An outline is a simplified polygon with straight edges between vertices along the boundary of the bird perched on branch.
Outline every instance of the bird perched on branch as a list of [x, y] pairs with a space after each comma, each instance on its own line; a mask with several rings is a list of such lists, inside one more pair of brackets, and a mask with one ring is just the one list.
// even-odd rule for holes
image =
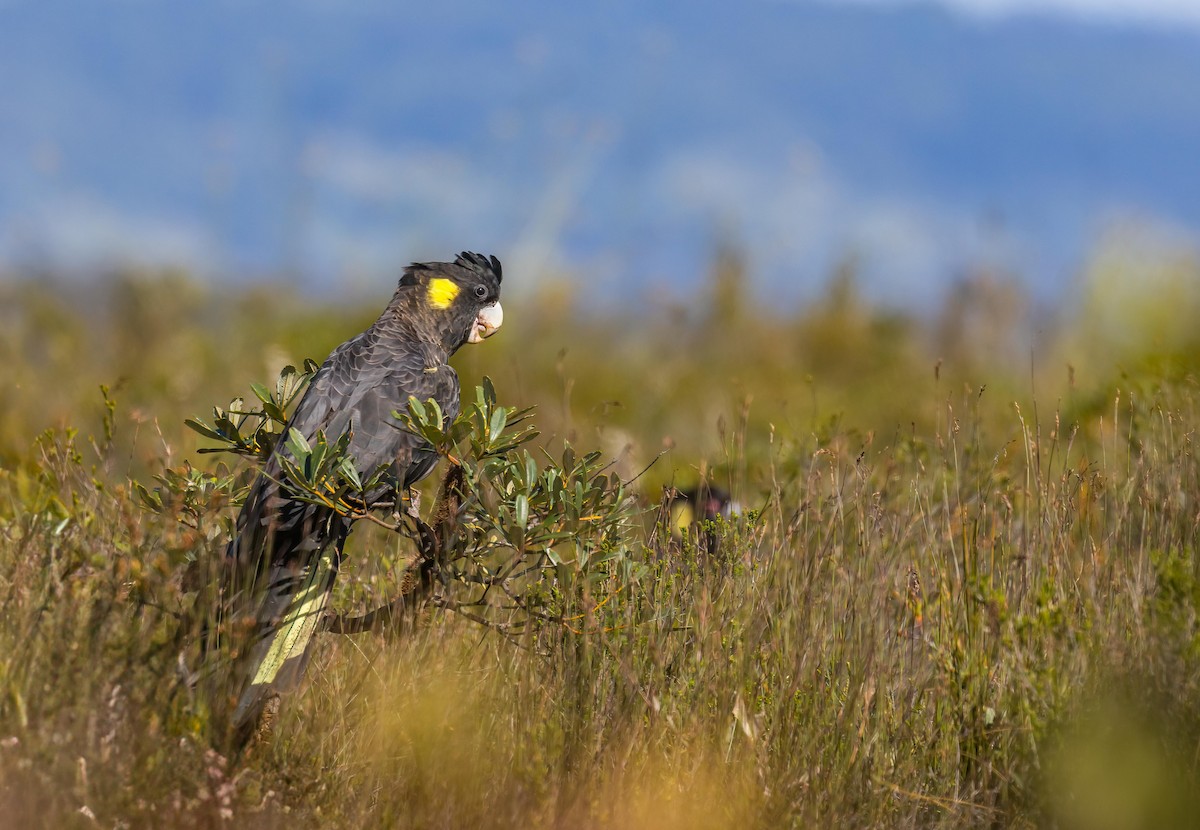
[[[367, 330], [336, 348], [316, 373], [292, 415], [284, 435], [294, 429], [311, 442], [320, 430], [330, 443], [349, 431], [348, 453], [363, 481], [381, 465], [391, 465], [389, 486], [365, 495], [368, 504], [411, 487], [431, 471], [438, 457], [424, 440], [403, 429], [393, 412], [406, 410], [408, 399], [437, 401], [448, 425], [459, 409], [459, 380], [448, 360], [461, 345], [480, 342], [500, 328], [503, 316], [499, 298], [502, 270], [497, 258], [464, 252], [452, 262], [416, 263], [405, 269], [390, 304]], [[352, 520], [330, 508], [296, 498], [283, 483], [281, 458], [289, 452], [282, 439], [251, 488], [237, 521], [236, 534], [227, 549], [227, 587], [233, 606], [253, 615], [251, 639], [236, 658], [235, 675], [241, 687], [231, 726], [242, 737], [255, 728], [265, 703], [295, 684], [302, 675], [310, 642], [330, 596]]]

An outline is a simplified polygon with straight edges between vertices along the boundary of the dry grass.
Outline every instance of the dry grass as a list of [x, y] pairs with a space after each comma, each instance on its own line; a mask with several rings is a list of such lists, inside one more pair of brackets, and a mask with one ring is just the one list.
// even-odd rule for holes
[[[1011, 827], [1120, 828], [1188, 826], [1200, 805], [1200, 567], [1196, 554], [1200, 472], [1193, 443], [1200, 420], [1197, 381], [1185, 371], [1136, 374], [1065, 393], [1056, 405], [1009, 393], [1020, 384], [987, 368], [988, 391], [933, 375], [911, 330], [859, 312], [864, 351], [843, 355], [845, 374], [783, 380], [778, 337], [747, 343], [735, 361], [718, 341], [668, 359], [675, 368], [664, 374], [651, 340], [622, 345], [627, 363], [573, 369], [543, 347], [497, 386], [541, 407], [551, 429], [601, 443], [612, 412], [591, 404], [618, 371], [650, 381], [632, 390], [615, 420], [642, 450], [668, 433], [692, 444], [749, 510], [725, 527], [715, 561], [646, 527], [626, 540], [649, 570], [594, 586], [585, 614], [571, 626], [545, 627], [518, 647], [454, 615], [430, 614], [410, 636], [327, 637], [303, 691], [286, 699], [271, 740], [236, 761], [211, 750], [207, 706], [182, 683], [179, 666], [195, 649], [177, 617], [198, 600], [178, 587], [188, 560], [215, 556], [223, 534], [220, 504], [193, 530], [136, 509], [125, 475], [192, 457], [173, 424], [160, 439], [143, 414], [154, 390], [137, 384], [107, 423], [96, 420], [94, 442], [59, 429], [22, 448], [20, 426], [38, 420], [31, 408], [8, 413], [0, 497], [0, 814], [13, 827], [809, 827]], [[193, 372], [193, 389], [219, 387], [226, 372], [255, 370], [241, 352], [207, 344], [208, 366], [188, 351], [155, 372]], [[729, 384], [710, 379], [707, 402], [681, 394], [672, 415], [660, 394], [674, 375], [728, 377], [749, 365]], [[347, 597], [383, 591], [390, 577], [367, 558], [363, 539]], [[76, 377], [45, 354], [47, 398], [65, 400]], [[846, 322], [846, 316], [779, 323], [799, 341]], [[887, 385], [872, 387], [871, 354], [891, 353]], [[199, 414], [203, 405], [164, 396], [163, 411]], [[836, 421], [811, 396], [841, 400]], [[789, 396], [797, 410], [776, 409], [769, 395]]]

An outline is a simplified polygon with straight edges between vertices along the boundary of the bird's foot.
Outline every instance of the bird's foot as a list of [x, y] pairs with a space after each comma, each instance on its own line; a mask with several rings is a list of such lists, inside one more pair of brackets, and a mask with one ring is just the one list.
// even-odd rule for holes
[[416, 490], [409, 487], [403, 500], [405, 512], [409, 516], [414, 519], [420, 519], [420, 493]]

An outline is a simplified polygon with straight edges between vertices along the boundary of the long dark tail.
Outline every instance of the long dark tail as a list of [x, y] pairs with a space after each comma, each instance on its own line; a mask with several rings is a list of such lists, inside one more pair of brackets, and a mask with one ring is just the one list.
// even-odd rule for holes
[[303, 676], [313, 638], [324, 616], [340, 564], [342, 548], [350, 530], [350, 522], [327, 508], [288, 498], [268, 476], [259, 478], [239, 517], [237, 534], [228, 547], [223, 588], [225, 627], [233, 639], [232, 702], [236, 700], [229, 723], [239, 748], [256, 732], [265, 707], [280, 694], [295, 687]]
[[324, 615], [338, 571], [341, 545], [339, 541], [314, 555], [305, 564], [285, 563], [274, 564], [269, 573], [266, 591], [259, 611], [254, 640], [244, 660], [240, 660], [236, 676], [240, 694], [230, 723], [237, 734], [247, 737], [256, 730], [265, 706], [274, 698], [298, 685], [308, 662], [311, 644]]

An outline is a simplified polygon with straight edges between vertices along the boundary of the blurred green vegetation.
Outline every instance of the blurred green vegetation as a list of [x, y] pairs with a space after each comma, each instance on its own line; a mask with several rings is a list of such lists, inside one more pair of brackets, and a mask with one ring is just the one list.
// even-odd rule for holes
[[[756, 299], [736, 250], [719, 252], [702, 290], [608, 314], [588, 313], [568, 281], [510, 286], [502, 334], [455, 358], [467, 390], [486, 372], [507, 405], [538, 407], [534, 418], [552, 452], [562, 440], [610, 455], [628, 480], [667, 451], [637, 482], [648, 516], [625, 542], [649, 567], [598, 586], [576, 622], [542, 632], [536, 648], [521, 648], [454, 615], [434, 612], [408, 636], [323, 637], [305, 688], [285, 700], [273, 740], [238, 761], [214, 752], [205, 711], [181, 678], [183, 573], [190, 560], [220, 555], [230, 506], [215, 500], [195, 528], [137, 508], [129, 483], [173, 467], [214, 464], [182, 424], [308, 357], [318, 359], [373, 320], [392, 288], [360, 307], [302, 298], [284, 286], [206, 287], [178, 274], [124, 274], [90, 285], [30, 279], [0, 286], [0, 608], [0, 812], [13, 826], [488, 827], [1187, 827], [1200, 809], [1200, 565], [1196, 552], [1200, 477], [1194, 442], [1200, 419], [1197, 265], [1182, 259], [1149, 264], [1104, 253], [1081, 275], [1074, 308], [1039, 310], [1009, 276], [984, 270], [966, 276], [941, 307], [921, 317], [873, 307], [863, 299], [848, 261], [815, 304], [787, 309]], [[690, 485], [702, 474], [731, 490], [745, 511], [717, 528], [721, 549], [712, 558], [653, 524], [663, 484]], [[342, 602], [388, 595], [396, 552], [373, 549], [379, 537], [356, 531]]]

